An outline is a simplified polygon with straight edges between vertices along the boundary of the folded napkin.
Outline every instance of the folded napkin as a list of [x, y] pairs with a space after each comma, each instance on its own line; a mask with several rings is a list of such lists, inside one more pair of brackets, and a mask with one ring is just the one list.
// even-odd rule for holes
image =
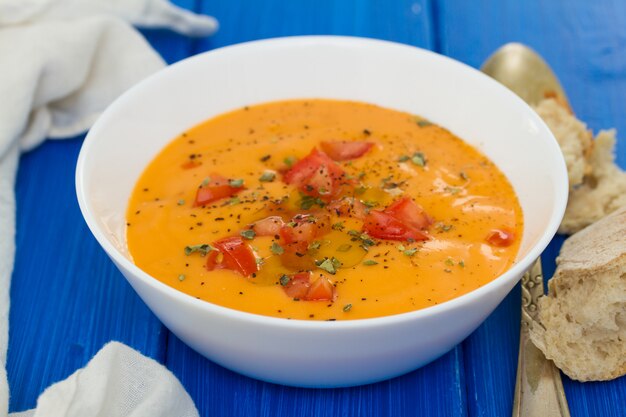
[[[9, 292], [15, 249], [15, 208], [14, 185], [20, 151], [31, 149], [47, 138], [71, 137], [86, 130], [109, 103], [130, 86], [164, 66], [164, 62], [131, 25], [168, 28], [185, 35], [206, 36], [216, 31], [217, 23], [212, 17], [196, 15], [162, 0], [0, 0], [0, 324], [0, 417], [7, 416], [9, 392], [5, 368], [8, 342]], [[44, 417], [53, 416], [105, 416], [118, 417], [198, 416], [195, 406], [173, 375], [159, 364], [120, 344], [109, 344], [83, 370], [78, 371], [65, 381], [49, 387], [39, 399], [37, 409], [15, 415]]]

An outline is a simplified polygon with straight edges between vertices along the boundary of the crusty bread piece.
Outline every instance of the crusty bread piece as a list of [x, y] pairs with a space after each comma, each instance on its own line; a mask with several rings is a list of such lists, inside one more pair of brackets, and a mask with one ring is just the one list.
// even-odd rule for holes
[[535, 109], [549, 127], [559, 143], [565, 159], [570, 183], [570, 194], [565, 214], [559, 229], [559, 233], [566, 234], [573, 234], [626, 204], [626, 172], [622, 171], [614, 162], [615, 130], [601, 131], [593, 141], [592, 136], [585, 124], [575, 118], [569, 109], [554, 99], [549, 98], [540, 102]]
[[546, 123], [559, 143], [562, 152], [567, 166], [570, 189], [582, 184], [584, 176], [590, 172], [590, 168], [588, 160], [592, 145], [592, 136], [585, 124], [574, 117], [569, 110], [563, 107], [559, 102], [552, 98], [548, 98], [541, 101], [534, 109]]
[[592, 173], [586, 177], [582, 186], [570, 191], [566, 212], [559, 229], [559, 233], [571, 234], [602, 218], [626, 204], [626, 173], [617, 166], [614, 161], [615, 130], [600, 131], [594, 142], [594, 148], [590, 158]]
[[549, 295], [539, 300], [539, 323], [532, 324], [530, 331], [531, 339], [540, 350], [571, 378], [581, 381], [608, 380], [626, 374], [626, 238], [626, 206], [577, 233], [566, 240], [557, 259], [557, 268], [554, 276], [549, 282]]

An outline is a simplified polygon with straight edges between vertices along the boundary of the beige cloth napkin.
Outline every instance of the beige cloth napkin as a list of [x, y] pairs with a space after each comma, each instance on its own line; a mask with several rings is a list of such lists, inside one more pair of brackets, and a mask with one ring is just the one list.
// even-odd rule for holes
[[[162, 0], [0, 0], [0, 417], [8, 415], [9, 390], [5, 368], [7, 351], [10, 283], [15, 253], [15, 210], [14, 183], [20, 151], [31, 149], [47, 138], [71, 137], [86, 130], [109, 103], [130, 86], [164, 66], [164, 62], [131, 25], [168, 28], [185, 35], [202, 36], [211, 35], [217, 28], [217, 22], [212, 17], [196, 15]], [[37, 408], [21, 415], [44, 417], [79, 417], [96, 416], [119, 417], [198, 416], [195, 406], [175, 377], [159, 364], [120, 344], [112, 343], [103, 348], [85, 368], [76, 372], [66, 380], [49, 387], [39, 399]]]

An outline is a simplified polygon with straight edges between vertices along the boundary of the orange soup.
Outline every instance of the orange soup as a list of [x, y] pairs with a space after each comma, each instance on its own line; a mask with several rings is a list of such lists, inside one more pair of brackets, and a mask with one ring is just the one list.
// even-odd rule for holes
[[357, 102], [315, 99], [281, 101], [245, 107], [204, 122], [178, 136], [145, 169], [132, 193], [127, 213], [127, 243], [134, 262], [153, 277], [196, 298], [241, 311], [290, 319], [339, 320], [378, 317], [406, 312], [442, 303], [482, 286], [508, 269], [515, 261], [523, 229], [523, 216], [514, 190], [504, 175], [488, 158], [444, 128], [414, 115]]

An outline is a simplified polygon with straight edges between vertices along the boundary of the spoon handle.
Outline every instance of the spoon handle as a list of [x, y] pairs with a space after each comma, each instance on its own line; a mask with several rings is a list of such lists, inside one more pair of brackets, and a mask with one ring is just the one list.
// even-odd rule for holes
[[540, 259], [538, 259], [529, 271], [523, 276], [521, 288], [522, 296], [522, 316], [520, 334], [520, 345], [518, 361], [518, 369], [513, 407], [513, 417], [570, 417], [569, 411], [559, 371], [551, 361], [545, 358], [543, 354], [532, 342], [529, 337], [529, 328], [532, 322], [536, 319], [538, 298], [543, 295], [543, 278]]

